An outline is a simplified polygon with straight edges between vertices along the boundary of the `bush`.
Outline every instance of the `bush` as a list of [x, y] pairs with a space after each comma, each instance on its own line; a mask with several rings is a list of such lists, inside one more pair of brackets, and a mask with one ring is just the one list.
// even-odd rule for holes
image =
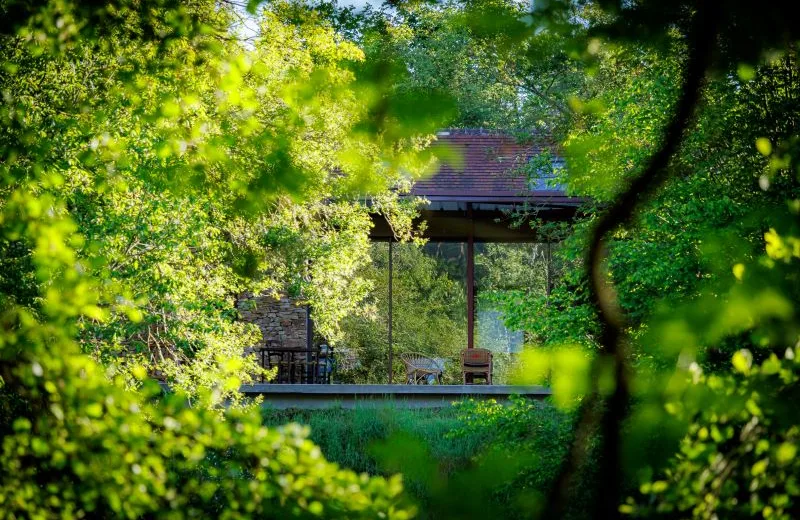
[[[314, 410], [265, 410], [264, 424], [271, 425], [294, 421], [311, 427], [310, 438], [317, 444], [328, 459], [355, 471], [382, 474], [403, 472], [407, 493], [417, 502], [421, 518], [527, 518], [541, 503], [541, 498], [552, 485], [571, 440], [571, 416], [558, 410], [548, 402], [533, 402], [519, 398], [506, 405], [491, 401], [466, 401], [445, 409], [403, 409], [394, 407]], [[588, 497], [577, 493], [569, 511], [570, 518], [585, 517]]]
[[760, 365], [751, 366], [752, 358], [748, 351], [742, 351], [733, 356], [737, 373], [721, 375], [696, 373], [693, 381], [679, 400], [668, 404], [668, 409], [674, 417], [691, 424], [670, 464], [660, 477], [642, 483], [638, 497], [629, 499], [620, 509], [637, 517], [748, 518], [757, 516], [786, 520], [799, 517], [800, 477], [800, 458], [796, 457], [800, 430], [797, 424], [797, 403], [800, 396], [798, 384], [798, 363], [792, 348], [782, 360], [773, 355]]
[[343, 518], [408, 518], [414, 513], [401, 502], [401, 477], [383, 478], [357, 474], [327, 462], [307, 436], [307, 429], [299, 427], [265, 428], [255, 412], [233, 411], [221, 417], [219, 412], [188, 407], [186, 396], [173, 395], [158, 403], [159, 386], [154, 383], [145, 386], [141, 396], [107, 380], [101, 367], [79, 352], [77, 346], [55, 328], [47, 329], [23, 311], [6, 310], [0, 317], [4, 334], [0, 343], [0, 376], [4, 382], [0, 404], [0, 518], [99, 517], [140, 517], [150, 515], [167, 518], [212, 516], [235, 518], [258, 516], [265, 518], [306, 517]]

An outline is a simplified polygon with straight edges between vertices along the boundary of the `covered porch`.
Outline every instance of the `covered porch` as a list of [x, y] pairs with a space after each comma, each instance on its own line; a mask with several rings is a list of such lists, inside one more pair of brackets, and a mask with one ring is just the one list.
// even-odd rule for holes
[[[436, 174], [415, 184], [410, 195], [424, 198], [427, 202], [420, 212], [418, 223], [423, 225], [426, 244], [422, 249], [424, 255], [435, 260], [442, 271], [463, 288], [463, 322], [457, 322], [465, 334], [461, 348], [489, 350], [506, 365], [504, 369], [509, 371], [525, 340], [522, 332], [507, 328], [501, 307], [491, 301], [501, 294], [536, 292], [548, 298], [557, 275], [552, 256], [561, 239], [547, 227], [557, 223], [567, 223], [576, 216], [584, 199], [568, 196], [562, 186], [553, 183], [553, 170], [563, 164], [553, 145], [544, 137], [522, 140], [500, 132], [481, 130], [452, 129], [440, 132], [436, 146], [446, 146], [463, 159], [459, 166], [442, 164]], [[410, 245], [397, 242], [389, 222], [381, 214], [373, 214], [372, 239], [381, 256], [387, 259], [383, 267], [387, 281], [387, 325], [386, 329], [388, 366], [385, 382], [389, 384], [407, 381], [397, 379], [397, 353], [408, 349], [408, 330], [402, 330], [402, 320], [396, 319], [397, 309], [414, 297], [403, 284], [404, 271], [410, 268], [402, 259]], [[549, 169], [536, 166], [543, 153], [551, 159]], [[508, 378], [500, 377], [500, 384], [508, 383]], [[465, 382], [470, 382], [471, 376], [465, 373]]]
[[[314, 333], [313, 309], [306, 309], [303, 317], [279, 318], [282, 324], [292, 324], [294, 332], [281, 337], [280, 342], [268, 340], [261, 353], [262, 365], [279, 367], [278, 377], [269, 385], [257, 385], [246, 391], [268, 396], [270, 401], [290, 398], [292, 392], [298, 400], [354, 402], [388, 398], [432, 402], [463, 395], [542, 395], [541, 390], [509, 386], [505, 389], [480, 390], [484, 385], [461, 385], [477, 381], [461, 371], [464, 349], [487, 349], [493, 354], [494, 386], [507, 385], [525, 338], [521, 331], [507, 326], [501, 300], [515, 294], [549, 296], [556, 276], [552, 255], [559, 241], [541, 225], [571, 221], [584, 201], [566, 195], [562, 187], [553, 183], [552, 168], [560, 163], [553, 145], [544, 137], [524, 140], [496, 131], [455, 129], [440, 132], [435, 146], [446, 146], [463, 159], [458, 166], [443, 164], [431, 178], [416, 182], [410, 195], [426, 199], [417, 222], [424, 225], [425, 246], [397, 242], [389, 222], [380, 213], [373, 213], [371, 264], [365, 273], [375, 288], [367, 304], [374, 310], [371, 320], [348, 319], [344, 340], [332, 346]], [[425, 356], [442, 366], [442, 373], [429, 379], [408, 378], [405, 371], [408, 354]], [[410, 381], [441, 389], [395, 390], [381, 386], [404, 384]], [[542, 153], [551, 156], [551, 170], [534, 167]], [[275, 329], [267, 329], [264, 336], [275, 335]], [[285, 334], [279, 325], [276, 333]]]

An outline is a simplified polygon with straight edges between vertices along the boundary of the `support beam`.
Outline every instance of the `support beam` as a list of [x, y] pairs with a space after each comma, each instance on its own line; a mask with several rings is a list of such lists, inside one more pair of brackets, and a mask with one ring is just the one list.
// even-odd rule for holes
[[388, 384], [393, 384], [393, 299], [393, 242], [390, 238], [388, 248], [388, 269], [389, 273], [388, 288], [388, 344], [389, 348], [388, 357]]
[[475, 317], [474, 298], [475, 294], [474, 265], [474, 225], [472, 204], [468, 202], [467, 209], [467, 214], [469, 221], [469, 232], [467, 240], [467, 274], [466, 272], [467, 280], [467, 336], [468, 343], [467, 348], [474, 348], [474, 325]]
[[316, 382], [316, 378], [317, 374], [314, 374], [314, 368], [311, 363], [312, 359], [313, 343], [313, 323], [311, 315], [312, 309], [310, 305], [306, 305], [306, 356], [307, 368], [306, 372], [307, 381], [311, 381]]

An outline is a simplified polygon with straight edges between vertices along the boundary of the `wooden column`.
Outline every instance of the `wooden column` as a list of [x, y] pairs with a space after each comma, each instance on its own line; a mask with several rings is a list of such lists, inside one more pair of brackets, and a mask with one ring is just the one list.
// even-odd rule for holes
[[388, 344], [389, 348], [388, 357], [388, 384], [393, 384], [393, 332], [392, 328], [393, 322], [393, 240], [390, 238], [388, 249], [388, 277], [389, 275], [388, 284]]
[[306, 333], [307, 337], [306, 346], [306, 368], [307, 366], [306, 374], [307, 382], [316, 384], [319, 371], [319, 366], [312, 366], [313, 335], [313, 322], [311, 316], [311, 305], [306, 305]]
[[468, 343], [467, 348], [474, 348], [474, 324], [475, 318], [474, 297], [475, 293], [474, 266], [474, 228], [472, 204], [467, 202], [467, 215], [469, 219], [469, 230], [467, 244], [467, 262], [466, 266], [467, 286], [467, 325]]

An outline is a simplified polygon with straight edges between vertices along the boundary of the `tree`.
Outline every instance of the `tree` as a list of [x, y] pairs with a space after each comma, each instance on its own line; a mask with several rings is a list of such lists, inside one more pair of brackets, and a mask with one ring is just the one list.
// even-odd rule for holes
[[[330, 29], [310, 19], [301, 25], [287, 25], [265, 10], [262, 17], [262, 34], [249, 50], [225, 36], [226, 15], [223, 10], [210, 16], [215, 33], [193, 46], [180, 39], [159, 52], [159, 42], [137, 42], [118, 34], [97, 42], [78, 40], [56, 56], [42, 55], [21, 38], [7, 39], [5, 85], [9, 109], [6, 115], [21, 126], [6, 133], [6, 143], [16, 160], [11, 170], [24, 173], [44, 161], [55, 165], [44, 172], [40, 188], [64, 203], [85, 242], [75, 245], [82, 266], [107, 284], [94, 316], [77, 319], [83, 350], [130, 378], [130, 368], [141, 365], [165, 377], [170, 384], [192, 393], [224, 383], [220, 399], [238, 398], [236, 379], [245, 380], [260, 372], [253, 359], [241, 360], [243, 349], [256, 343], [256, 330], [236, 321], [235, 298], [244, 292], [285, 291], [314, 306], [318, 330], [335, 340], [339, 322], [364, 296], [364, 285], [352, 280], [356, 269], [366, 261], [370, 220], [358, 190], [371, 190], [402, 237], [410, 228], [401, 221], [413, 208], [388, 192], [401, 178], [384, 167], [378, 145], [348, 134], [367, 109], [356, 95], [349, 64], [364, 58], [355, 46], [337, 40]], [[14, 266], [35, 269], [29, 260], [33, 247], [23, 239], [5, 243], [21, 252]], [[11, 297], [30, 300], [30, 283], [15, 286], [9, 278]], [[13, 277], [32, 279], [29, 273], [14, 272]], [[46, 128], [34, 137], [29, 128]], [[359, 176], [370, 181], [368, 187], [356, 180]]]
[[[363, 72], [368, 74], [378, 63], [393, 71], [391, 88], [408, 93], [438, 92], [452, 110], [445, 122], [456, 127], [480, 127], [519, 131], [521, 136], [535, 132], [558, 135], [567, 129], [574, 116], [568, 105], [571, 97], [589, 95], [590, 91], [577, 44], [567, 35], [554, 31], [531, 34], [526, 19], [528, 6], [520, 2], [450, 0], [445, 2], [412, 2], [386, 3], [379, 7], [367, 5], [362, 11], [323, 1], [311, 3], [314, 9], [330, 20], [340, 34], [364, 48], [367, 66]], [[285, 16], [291, 18], [298, 8], [291, 3], [283, 3]], [[572, 37], [580, 41], [582, 31], [573, 27]]]
[[[670, 366], [657, 377], [658, 370], [644, 370], [638, 376], [629, 370], [627, 323], [614, 292], [608, 290], [606, 259], [611, 247], [606, 247], [612, 234], [634, 223], [639, 210], [670, 177], [671, 168], [681, 149], [684, 133], [694, 125], [696, 108], [702, 99], [704, 78], [709, 71], [730, 73], [731, 64], [738, 68], [739, 76], [753, 77], [753, 64], [766, 49], [781, 49], [785, 54], [797, 39], [797, 32], [773, 16], [780, 10], [758, 9], [749, 4], [739, 3], [722, 8], [704, 4], [695, 9], [678, 1], [657, 7], [652, 2], [631, 5], [609, 2], [600, 4], [609, 10], [610, 20], [597, 28], [599, 33], [621, 35], [664, 48], [675, 28], [683, 33], [687, 48], [680, 89], [670, 115], [651, 152], [640, 164], [637, 174], [624, 179], [620, 190], [592, 227], [585, 258], [589, 301], [599, 319], [598, 352], [591, 395], [584, 407], [577, 434], [580, 439], [591, 424], [598, 425], [603, 445], [600, 474], [617, 467], [625, 450], [622, 446], [637, 446], [635, 441], [659, 429], [663, 433], [665, 421], [656, 420], [657, 403], [674, 390], [667, 382], [676, 380], [676, 371]], [[674, 358], [680, 353], [693, 352], [699, 344], [690, 341], [687, 350], [675, 348], [675, 343], [686, 344], [682, 331], [703, 336], [706, 343], [715, 344], [748, 330], [767, 327], [770, 319], [779, 337], [788, 338], [782, 332], [788, 326], [794, 301], [782, 280], [777, 283], [772, 272], [758, 279], [759, 285], [733, 289], [711, 307], [710, 313], [721, 321], [709, 320], [709, 314], [699, 323], [694, 315], [675, 314], [670, 332], [648, 347]], [[601, 515], [616, 516], [625, 473], [609, 473], [610, 478], [599, 482]], [[574, 472], [575, 462], [583, 449], [578, 442], [571, 452], [570, 464], [566, 467], [550, 502], [549, 514], [556, 513], [563, 504], [564, 484]], [[643, 401], [632, 420], [634, 441], [623, 443], [622, 427], [629, 408], [633, 388]], [[744, 301], [750, 301], [756, 306], [743, 323], [732, 319]], [[571, 13], [571, 4], [552, 4], [551, 18]], [[771, 155], [770, 139], [760, 138], [756, 142], [761, 153]], [[786, 222], [788, 215], [782, 211], [771, 215], [772, 222]], [[771, 165], [773, 173], [791, 164], [790, 151], [785, 162]], [[601, 389], [602, 374], [612, 378], [614, 387]], [[598, 414], [594, 408], [598, 400], [607, 406]], [[781, 136], [783, 142], [793, 142], [791, 131]], [[778, 340], [771, 348], [783, 348], [787, 344]], [[677, 373], [678, 380], [683, 369], [679, 363]], [[741, 32], [742, 23], [751, 30]], [[632, 387], [632, 381], [646, 383]], [[758, 304], [762, 298], [770, 303]], [[782, 194], [791, 196], [792, 189]]]
[[[0, 241], [4, 267], [0, 300], [0, 433], [0, 509], [4, 516], [237, 516], [409, 517], [412, 510], [399, 498], [400, 480], [359, 476], [327, 463], [299, 429], [266, 430], [254, 412], [207, 410], [232, 396], [254, 367], [240, 352], [253, 339], [252, 332], [233, 320], [231, 296], [239, 290], [272, 287], [294, 272], [306, 288], [309, 273], [317, 279], [312, 299], [346, 282], [330, 265], [365, 245], [366, 219], [357, 197], [370, 192], [399, 217], [403, 213], [386, 189], [427, 162], [426, 154], [416, 154], [415, 129], [391, 117], [372, 118], [370, 102], [361, 96], [349, 63], [363, 58], [358, 48], [336, 39], [331, 29], [318, 21], [287, 25], [266, 11], [264, 37], [249, 50], [228, 34], [229, 11], [208, 1], [184, 5], [125, 1], [92, 8], [61, 1], [40, 5], [3, 3], [2, 94]], [[188, 392], [164, 399], [148, 380], [148, 355], [164, 356], [156, 364]], [[307, 248], [316, 263], [299, 271], [289, 252]], [[358, 127], [368, 123], [383, 131], [365, 135]], [[373, 99], [391, 107], [391, 95]], [[89, 350], [104, 366], [80, 353]]]

